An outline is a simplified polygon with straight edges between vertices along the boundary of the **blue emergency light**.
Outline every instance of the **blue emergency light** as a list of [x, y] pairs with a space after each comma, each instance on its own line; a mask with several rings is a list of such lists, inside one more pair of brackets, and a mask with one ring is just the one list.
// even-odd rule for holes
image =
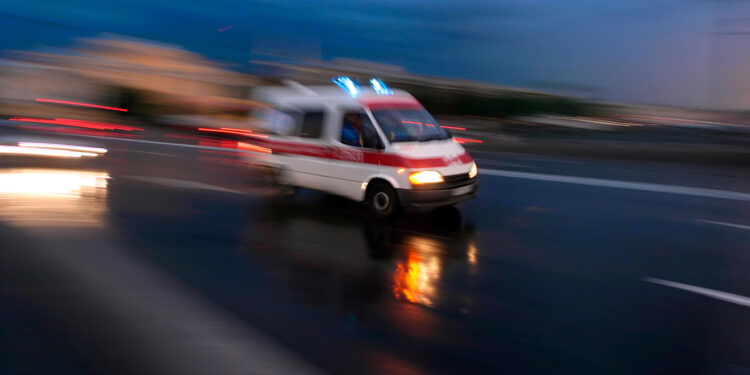
[[370, 80], [370, 84], [374, 91], [379, 95], [391, 95], [394, 93], [393, 92], [382, 80], [377, 78], [374, 78]]
[[334, 83], [352, 96], [352, 97], [356, 97], [360, 91], [358, 86], [351, 78], [339, 76], [339, 77], [332, 79]]

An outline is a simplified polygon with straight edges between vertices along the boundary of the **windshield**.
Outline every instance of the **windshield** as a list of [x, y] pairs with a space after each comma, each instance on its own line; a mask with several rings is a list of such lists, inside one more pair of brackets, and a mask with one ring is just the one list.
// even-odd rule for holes
[[421, 141], [442, 140], [450, 138], [449, 134], [439, 126], [432, 116], [424, 108], [412, 109], [382, 109], [371, 111], [379, 124], [387, 139], [391, 142], [404, 142]]

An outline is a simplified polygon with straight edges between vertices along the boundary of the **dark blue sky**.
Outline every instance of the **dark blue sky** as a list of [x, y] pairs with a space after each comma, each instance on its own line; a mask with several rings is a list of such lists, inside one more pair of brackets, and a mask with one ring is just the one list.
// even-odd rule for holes
[[2, 2], [0, 16], [5, 30], [0, 45], [1, 49], [27, 49], [73, 45], [77, 36], [94, 36], [102, 32], [118, 33], [170, 43], [244, 68], [250, 60], [264, 57], [261, 53], [285, 54], [303, 58], [324, 58], [347, 57], [400, 65], [412, 72], [547, 90], [565, 90], [582, 96], [607, 100], [694, 106], [709, 106], [721, 79], [715, 70], [727, 71], [734, 57], [727, 56], [727, 41], [717, 42], [716, 30], [725, 26], [724, 21], [750, 9], [741, 2], [724, 6], [708, 0], [477, 0], [473, 1], [417, 0], [351, 1], [276, 1], [185, 0], [178, 2], [136, 0], [128, 2], [35, 0]]

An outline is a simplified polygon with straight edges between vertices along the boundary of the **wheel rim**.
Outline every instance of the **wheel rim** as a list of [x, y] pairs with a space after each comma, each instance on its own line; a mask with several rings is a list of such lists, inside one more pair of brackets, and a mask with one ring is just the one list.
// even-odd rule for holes
[[384, 211], [388, 208], [390, 203], [390, 199], [386, 193], [384, 192], [378, 192], [374, 195], [373, 200], [373, 204], [376, 210], [380, 211]]

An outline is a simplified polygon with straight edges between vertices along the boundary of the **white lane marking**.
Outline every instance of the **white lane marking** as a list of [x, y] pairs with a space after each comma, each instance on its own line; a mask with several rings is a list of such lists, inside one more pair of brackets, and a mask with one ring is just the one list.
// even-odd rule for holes
[[221, 187], [217, 186], [194, 181], [175, 179], [158, 177], [138, 176], [121, 176], [130, 179], [153, 183], [165, 186], [179, 188], [193, 189], [208, 190], [242, 194], [243, 192], [236, 190]]
[[139, 153], [155, 155], [161, 156], [172, 157], [178, 157], [178, 155], [163, 153], [147, 151], [138, 150], [126, 149], [110, 149], [110, 151], [114, 151], [132, 153]]
[[538, 167], [529, 166], [522, 164], [508, 162], [504, 161], [489, 159], [474, 158], [478, 165], [490, 165], [500, 167], [510, 167], [523, 168], [534, 169]]
[[705, 296], [723, 301], [737, 304], [743, 306], [750, 307], [750, 298], [739, 295], [716, 290], [696, 286], [650, 277], [643, 277], [643, 281], [670, 287], [699, 294]]
[[706, 220], [696, 220], [699, 222], [707, 223], [725, 226], [739, 229], [750, 230], [750, 226], [731, 223], [718, 221]]
[[750, 194], [741, 192], [711, 189], [683, 186], [636, 182], [613, 180], [594, 178], [544, 174], [502, 170], [480, 169], [479, 174], [513, 178], [527, 179], [585, 185], [645, 191], [713, 198], [750, 201]]

